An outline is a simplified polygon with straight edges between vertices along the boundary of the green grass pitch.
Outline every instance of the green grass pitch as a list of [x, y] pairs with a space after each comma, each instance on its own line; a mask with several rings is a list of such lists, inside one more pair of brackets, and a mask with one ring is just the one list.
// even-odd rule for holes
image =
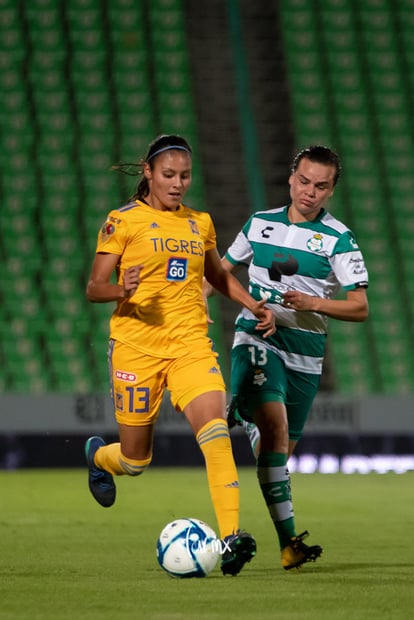
[[5, 620], [23, 619], [44, 620], [82, 619], [209, 620], [230, 619], [329, 620], [406, 619], [411, 617], [414, 604], [414, 478], [413, 474], [325, 475], [292, 474], [292, 486], [298, 532], [308, 528], [311, 534], [309, 541], [324, 546], [322, 559], [286, 573], [281, 567], [276, 537], [258, 488], [254, 468], [240, 468], [241, 496], [241, 526], [255, 534], [258, 546], [258, 554], [237, 577], [222, 576], [218, 567], [205, 579], [180, 580], [169, 577], [157, 564], [155, 549], [157, 536], [166, 523], [177, 517], [191, 516], [203, 519], [217, 530], [203, 468], [154, 468], [137, 479], [117, 478], [118, 498], [113, 508], [105, 509], [95, 503], [88, 491], [86, 470], [26, 470], [0, 473], [1, 504], [0, 517], [0, 619]]

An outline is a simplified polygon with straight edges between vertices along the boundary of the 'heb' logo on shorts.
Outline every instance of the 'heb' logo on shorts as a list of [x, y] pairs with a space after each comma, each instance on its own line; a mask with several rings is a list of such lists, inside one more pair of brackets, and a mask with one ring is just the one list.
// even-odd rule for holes
[[127, 372], [120, 370], [115, 370], [115, 377], [120, 380], [128, 382], [135, 382], [137, 379], [137, 375], [134, 373]]
[[168, 262], [167, 267], [166, 279], [169, 281], [184, 281], [187, 276], [187, 270], [188, 260], [184, 258], [170, 258]]

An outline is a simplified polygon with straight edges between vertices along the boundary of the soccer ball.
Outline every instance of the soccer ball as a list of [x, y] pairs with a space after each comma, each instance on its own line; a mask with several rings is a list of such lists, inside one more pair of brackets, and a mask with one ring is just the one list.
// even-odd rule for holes
[[213, 529], [201, 520], [193, 518], [181, 518], [167, 524], [161, 532], [157, 542], [157, 558], [160, 565], [171, 576], [182, 578], [205, 577], [215, 568], [221, 551], [221, 543]]

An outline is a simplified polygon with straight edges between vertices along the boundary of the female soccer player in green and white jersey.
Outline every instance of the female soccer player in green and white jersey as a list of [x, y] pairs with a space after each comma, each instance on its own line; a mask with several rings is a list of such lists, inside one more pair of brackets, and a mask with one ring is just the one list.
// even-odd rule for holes
[[[363, 257], [351, 231], [323, 208], [332, 195], [342, 169], [337, 154], [325, 146], [311, 146], [298, 153], [293, 162], [289, 180], [291, 203], [287, 206], [253, 214], [240, 232], [221, 261], [228, 271], [236, 271], [241, 266], [248, 266], [250, 291], [255, 300], [266, 299], [275, 313], [277, 330], [270, 338], [262, 339], [255, 328], [254, 316], [244, 308], [238, 316], [232, 353], [232, 402], [228, 416], [242, 421], [256, 453], [258, 480], [279, 538], [282, 565], [286, 570], [297, 567], [320, 556], [322, 549], [319, 545], [308, 546], [302, 540], [308, 533], [296, 535], [287, 463], [301, 434], [319, 386], [325, 347], [328, 317], [348, 321], [364, 321], [368, 316], [367, 288], [368, 276]], [[342, 288], [345, 292], [346, 299], [332, 299]]]

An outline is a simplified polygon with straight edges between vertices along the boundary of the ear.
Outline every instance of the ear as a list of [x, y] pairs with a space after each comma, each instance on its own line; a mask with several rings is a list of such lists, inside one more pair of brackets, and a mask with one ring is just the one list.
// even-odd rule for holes
[[152, 178], [152, 171], [150, 166], [148, 163], [144, 163], [143, 169], [143, 173], [145, 177], [147, 180], [151, 180]]

